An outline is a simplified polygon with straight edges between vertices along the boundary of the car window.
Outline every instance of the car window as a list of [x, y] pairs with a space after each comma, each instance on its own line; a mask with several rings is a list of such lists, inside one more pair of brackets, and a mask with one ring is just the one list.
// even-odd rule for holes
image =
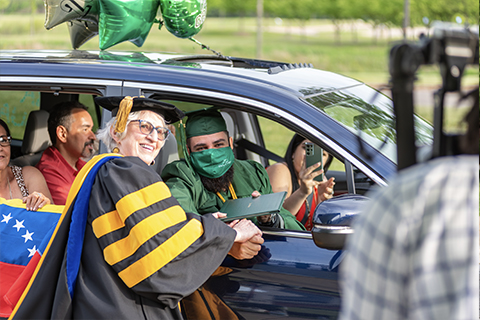
[[[288, 145], [295, 132], [290, 130], [284, 126], [276, 122], [266, 118], [258, 116], [259, 123], [263, 137], [266, 149], [270, 151], [281, 157], [285, 155]], [[329, 169], [335, 171], [340, 171], [345, 172], [345, 167], [343, 162], [334, 157]], [[270, 165], [276, 162], [272, 160], [269, 160], [269, 165]]]
[[[311, 104], [320, 109], [354, 133], [360, 135], [363, 141], [371, 145], [395, 163], [397, 158], [396, 149], [395, 118], [394, 120], [392, 101], [387, 97], [382, 94], [377, 94], [377, 92], [365, 86], [358, 86], [333, 92], [313, 94], [306, 99]], [[431, 145], [433, 133], [432, 128], [427, 122], [418, 117], [415, 117], [416, 133], [416, 137], [418, 145]]]
[[[25, 129], [29, 114], [32, 110], [38, 110], [42, 108], [46, 109], [53, 106], [54, 103], [46, 103], [41, 100], [51, 99], [54, 94], [48, 93], [43, 93], [35, 91], [6, 91], [2, 90], [0, 93], [0, 118], [7, 122], [11, 131], [12, 138], [15, 140], [23, 140]], [[101, 108], [99, 108], [100, 114], [97, 114], [97, 110], [94, 101], [94, 96], [87, 94], [79, 94], [77, 100], [88, 107], [88, 111], [92, 118], [94, 124], [93, 131], [96, 132], [99, 127], [99, 120], [101, 117]], [[63, 94], [57, 95], [59, 101], [64, 101], [67, 95]], [[73, 97], [69, 97], [69, 99], [77, 99], [76, 95]]]
[[40, 109], [40, 93], [31, 91], [0, 91], [0, 99], [1, 103], [0, 112], [0, 118], [7, 122], [13, 139], [23, 140], [24, 130], [30, 111]]

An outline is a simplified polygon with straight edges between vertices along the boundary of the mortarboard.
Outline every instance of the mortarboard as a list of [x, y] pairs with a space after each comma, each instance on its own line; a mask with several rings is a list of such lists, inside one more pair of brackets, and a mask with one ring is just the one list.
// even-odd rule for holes
[[214, 109], [209, 109], [192, 112], [187, 114], [188, 118], [185, 124], [185, 131], [187, 139], [192, 137], [213, 134], [218, 132], [227, 131], [227, 127], [225, 121], [220, 112]]
[[95, 102], [106, 109], [112, 111], [112, 116], [117, 116], [117, 121], [114, 129], [118, 132], [124, 132], [128, 115], [130, 112], [143, 111], [152, 111], [162, 116], [168, 124], [176, 122], [184, 117], [184, 113], [176, 107], [174, 105], [156, 100], [142, 97], [118, 96], [112, 96], [108, 97], [96, 97]]

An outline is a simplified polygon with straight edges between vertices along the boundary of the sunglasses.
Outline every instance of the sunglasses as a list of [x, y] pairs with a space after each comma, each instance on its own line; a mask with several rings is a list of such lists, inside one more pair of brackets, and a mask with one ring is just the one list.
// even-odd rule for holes
[[142, 133], [146, 135], [150, 135], [155, 129], [157, 133], [157, 138], [159, 141], [163, 141], [167, 138], [170, 133], [170, 129], [163, 127], [154, 127], [153, 124], [148, 121], [144, 120], [133, 120], [130, 122], [138, 122], [139, 124], [139, 128]]
[[0, 146], [5, 147], [10, 146], [11, 144], [11, 138], [10, 136], [2, 135], [4, 136], [0, 136]]

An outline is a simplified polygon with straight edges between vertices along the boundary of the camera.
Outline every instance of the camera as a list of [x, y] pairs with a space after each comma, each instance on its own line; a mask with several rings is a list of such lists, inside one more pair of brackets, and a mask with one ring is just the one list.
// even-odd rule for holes
[[479, 36], [478, 31], [467, 27], [441, 22], [435, 22], [429, 36], [422, 34], [418, 42], [409, 43], [405, 42], [394, 45], [390, 51], [389, 70], [391, 77], [393, 102], [396, 119], [398, 169], [399, 171], [416, 163], [417, 148], [415, 142], [413, 93], [415, 74], [421, 65], [438, 64], [442, 78], [442, 87], [434, 93], [434, 130], [433, 145], [431, 153], [432, 158], [439, 157], [454, 153], [451, 147], [454, 137], [448, 136], [443, 132], [443, 120], [445, 93], [450, 92], [461, 91], [461, 81], [465, 67], [469, 64], [479, 64]]

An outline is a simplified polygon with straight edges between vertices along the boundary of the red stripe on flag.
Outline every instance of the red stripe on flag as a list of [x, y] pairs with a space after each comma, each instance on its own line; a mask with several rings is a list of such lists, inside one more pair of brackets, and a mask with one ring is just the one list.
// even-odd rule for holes
[[6, 263], [0, 261], [0, 298], [0, 317], [8, 317], [13, 310], [13, 306], [8, 305], [6, 301], [3, 298], [6, 293], [20, 276], [26, 268], [26, 266]]
[[10, 309], [10, 313], [11, 313], [16, 304], [19, 300], [23, 292], [27, 286], [35, 270], [37, 265], [41, 258], [40, 252], [36, 251], [34, 255], [31, 259], [28, 264], [18, 278], [13, 284], [3, 297], [4, 301], [6, 302]]

